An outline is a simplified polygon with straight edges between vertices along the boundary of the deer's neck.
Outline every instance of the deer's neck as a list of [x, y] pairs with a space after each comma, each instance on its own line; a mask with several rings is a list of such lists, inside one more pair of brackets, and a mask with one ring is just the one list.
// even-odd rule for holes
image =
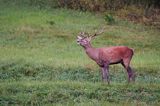
[[90, 48], [92, 48], [91, 44], [89, 43], [84, 46], [82, 47], [86, 50]]
[[85, 50], [86, 54], [92, 59], [96, 61], [98, 60], [98, 49], [97, 48], [93, 48], [91, 45], [85, 48]]

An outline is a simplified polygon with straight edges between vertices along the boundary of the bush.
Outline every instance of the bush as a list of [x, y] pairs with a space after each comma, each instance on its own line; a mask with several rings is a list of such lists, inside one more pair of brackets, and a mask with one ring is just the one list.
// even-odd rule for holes
[[111, 25], [115, 23], [115, 21], [114, 17], [110, 14], [106, 14], [104, 18], [107, 23], [107, 24]]
[[117, 10], [127, 6], [134, 5], [140, 7], [146, 8], [147, 11], [150, 7], [160, 7], [160, 2], [157, 0], [125, 0], [6, 0], [0, 0], [0, 4], [4, 3], [2, 4], [21, 6], [27, 5], [37, 7], [41, 9], [42, 8], [50, 8], [65, 7], [67, 8], [85, 11], [100, 11], [102, 12], [108, 10]]
[[24, 6], [22, 7], [27, 6], [37, 7], [41, 9], [42, 8], [56, 8], [60, 5], [58, 5], [58, 0], [0, 0], [0, 4], [2, 5], [9, 6], [14, 6], [18, 7], [17, 6], [19, 7]]
[[73, 9], [79, 9], [84, 11], [88, 10], [89, 11], [102, 11], [102, 12], [106, 10], [117, 10], [127, 6], [134, 5], [140, 7], [147, 8], [154, 7], [158, 7], [160, 6], [160, 2], [157, 0], [135, 0], [137, 1], [133, 0], [59, 0], [59, 3], [58, 3], [60, 7], [65, 7]]

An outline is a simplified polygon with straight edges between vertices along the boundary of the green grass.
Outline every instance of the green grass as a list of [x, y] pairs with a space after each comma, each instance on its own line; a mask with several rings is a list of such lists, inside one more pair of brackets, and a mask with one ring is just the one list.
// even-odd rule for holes
[[[115, 103], [129, 104], [133, 103], [148, 104], [146, 103], [158, 102], [157, 98], [155, 97], [159, 97], [159, 86], [153, 84], [147, 85], [146, 84], [138, 85], [137, 84], [130, 86], [119, 84], [112, 84], [112, 86], [106, 86], [106, 84], [96, 83], [97, 84], [87, 82], [67, 81], [59, 81], [53, 82], [49, 81], [45, 82], [33, 81], [28, 82], [27, 80], [24, 84], [24, 82], [18, 81], [20, 82], [7, 83], [3, 83], [3, 85], [1, 88], [2, 100], [4, 103], [13, 104], [11, 103], [17, 104], [21, 104], [25, 105], [30, 104], [38, 105], [58, 103], [66, 103], [71, 104], [86, 103], [88, 102], [92, 104], [97, 103], [97, 104], [101, 104], [109, 102], [114, 104]], [[151, 89], [150, 86], [151, 86], [155, 87]], [[130, 103], [131, 100], [135, 100], [131, 102]]]
[[[123, 106], [138, 105], [158, 105], [160, 102], [160, 54], [160, 33], [158, 30], [140, 25], [136, 25], [126, 21], [118, 20], [115, 25], [107, 25], [102, 15], [93, 14], [88, 12], [84, 12], [62, 9], [39, 9], [31, 7], [6, 7], [2, 6], [0, 9], [0, 105], [66, 105], [70, 106], [75, 105], [89, 106], [96, 105], [116, 105], [118, 104]], [[132, 66], [136, 72], [137, 75], [135, 84], [126, 85], [126, 73], [120, 65], [111, 66], [110, 73], [111, 85], [108, 85], [101, 82], [101, 77], [99, 71], [99, 67], [92, 61], [88, 58], [82, 48], [76, 44], [76, 36], [79, 31], [87, 31], [92, 33], [101, 26], [105, 26], [106, 28], [105, 34], [98, 37], [91, 43], [96, 47], [120, 45], [125, 45], [135, 49], [135, 54], [132, 61]]]

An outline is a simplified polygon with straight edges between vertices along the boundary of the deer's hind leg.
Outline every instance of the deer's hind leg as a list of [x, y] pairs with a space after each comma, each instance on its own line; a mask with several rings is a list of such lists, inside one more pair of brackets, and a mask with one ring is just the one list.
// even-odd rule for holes
[[131, 80], [134, 81], [135, 81], [135, 74], [131, 67], [130, 68], [130, 64], [131, 58], [126, 58], [128, 59], [123, 59], [123, 61], [121, 63], [126, 70], [128, 74], [128, 84]]

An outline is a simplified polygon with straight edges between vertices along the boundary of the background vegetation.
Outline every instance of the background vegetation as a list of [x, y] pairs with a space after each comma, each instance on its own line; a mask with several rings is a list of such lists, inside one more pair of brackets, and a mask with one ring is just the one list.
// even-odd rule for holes
[[[61, 4], [55, 0], [12, 0], [0, 0], [0, 105], [66, 105], [70, 106], [75, 105], [80, 105], [84, 106], [93, 105], [134, 105], [156, 105], [158, 106], [160, 102], [160, 54], [160, 30], [151, 26], [146, 26], [143, 24], [136, 24], [126, 20], [127, 17], [118, 15], [119, 14], [130, 13], [130, 11], [137, 11], [136, 14], [140, 14], [140, 9], [130, 6], [126, 9], [118, 9], [116, 13], [107, 10], [103, 14], [77, 10], [72, 10], [64, 8], [59, 8]], [[137, 76], [136, 79], [136, 83], [127, 85], [126, 82], [126, 73], [120, 65], [111, 66], [110, 73], [111, 85], [109, 85], [102, 83], [99, 71], [99, 67], [87, 57], [82, 48], [76, 44], [76, 37], [78, 32], [85, 31], [92, 33], [101, 26], [105, 26], [106, 28], [105, 33], [95, 39], [92, 43], [94, 47], [99, 47], [113, 45], [125, 45], [134, 48], [135, 54], [132, 61], [132, 66], [136, 72]]]

